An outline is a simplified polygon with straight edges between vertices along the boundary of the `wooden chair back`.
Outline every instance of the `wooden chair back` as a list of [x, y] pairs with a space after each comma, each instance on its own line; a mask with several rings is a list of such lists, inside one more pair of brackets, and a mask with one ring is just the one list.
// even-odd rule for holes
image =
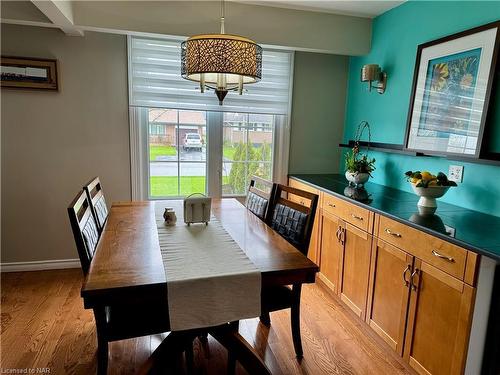
[[83, 188], [86, 193], [91, 206], [92, 213], [96, 222], [99, 233], [102, 232], [108, 216], [108, 210], [104, 196], [101, 184], [99, 177], [95, 177], [84, 186]]
[[[279, 233], [305, 255], [307, 255], [319, 197], [315, 194], [288, 186], [277, 184], [275, 192], [271, 202], [269, 220], [268, 225]], [[292, 194], [306, 199], [306, 203], [302, 204], [297, 203], [288, 199], [288, 194]], [[287, 198], [283, 197], [284, 193], [287, 193]]]
[[71, 224], [72, 229], [81, 264], [82, 270], [85, 275], [88, 273], [91, 262], [96, 250], [99, 238], [99, 234], [92, 211], [89, 199], [84, 191], [80, 191], [72, 202], [68, 208], [69, 219]]
[[245, 205], [247, 208], [249, 210], [261, 219], [267, 222], [268, 218], [270, 202], [275, 191], [276, 185], [270, 181], [264, 179], [257, 176], [252, 176], [247, 194]]

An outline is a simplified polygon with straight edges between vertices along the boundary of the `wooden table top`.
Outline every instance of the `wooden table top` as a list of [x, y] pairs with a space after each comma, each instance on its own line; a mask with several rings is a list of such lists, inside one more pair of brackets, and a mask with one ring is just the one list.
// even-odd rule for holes
[[[129, 299], [134, 292], [138, 297], [156, 292], [166, 292], [166, 278], [159, 245], [155, 216], [155, 201], [146, 202], [117, 202], [112, 205], [106, 225], [101, 237], [87, 277], [82, 288], [81, 294], [87, 308], [106, 302], [111, 298], [117, 301], [121, 298]], [[224, 227], [261, 272], [263, 285], [286, 285], [294, 283], [307, 283], [314, 282], [315, 274], [318, 270], [317, 266], [283, 238], [254, 215], [235, 199], [212, 199], [212, 212], [220, 221]], [[183, 204], [182, 200], [168, 201], [168, 206], [174, 208], [176, 212], [181, 212]]]

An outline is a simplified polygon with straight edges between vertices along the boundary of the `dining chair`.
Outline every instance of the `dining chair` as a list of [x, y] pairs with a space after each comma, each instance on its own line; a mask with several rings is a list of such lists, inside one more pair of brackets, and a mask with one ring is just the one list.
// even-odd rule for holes
[[[309, 247], [318, 201], [318, 195], [305, 191], [279, 184], [278, 183], [269, 207], [270, 212], [268, 225], [277, 232], [306, 256]], [[297, 358], [302, 358], [303, 354], [300, 331], [300, 310], [301, 284], [295, 284], [290, 287], [288, 286], [274, 287], [265, 286], [262, 290], [262, 313], [260, 319], [263, 324], [269, 326], [271, 322], [269, 313], [275, 311], [291, 308], [291, 328], [294, 347]], [[283, 197], [284, 193], [291, 194], [304, 198], [304, 204], [300, 204]]]
[[87, 195], [88, 199], [90, 203], [92, 213], [95, 219], [99, 233], [102, 232], [108, 216], [108, 210], [103, 192], [101, 183], [99, 177], [95, 177], [84, 186], [83, 189]]
[[[94, 315], [96, 323], [98, 346], [98, 374], [106, 374], [107, 370], [109, 342], [165, 332], [169, 331], [169, 318], [167, 296], [165, 291], [164, 303], [159, 303], [156, 299], [154, 303], [148, 304], [147, 297], [140, 301], [131, 301], [126, 304], [112, 305], [99, 309], [94, 309]], [[84, 276], [88, 273], [97, 248], [100, 235], [92, 213], [90, 199], [86, 192], [80, 191], [68, 207], [69, 217]]]
[[[257, 176], [252, 176], [248, 190], [245, 205], [250, 212], [254, 213], [258, 217], [264, 221], [268, 222], [268, 215], [270, 212], [269, 208], [269, 204], [276, 188], [276, 184], [274, 184], [270, 181], [264, 179]], [[266, 189], [267, 191], [263, 190]]]

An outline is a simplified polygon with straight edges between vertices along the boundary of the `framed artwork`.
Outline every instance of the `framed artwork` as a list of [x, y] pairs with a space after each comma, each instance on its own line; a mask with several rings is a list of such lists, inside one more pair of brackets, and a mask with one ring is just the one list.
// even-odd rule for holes
[[29, 89], [52, 90], [58, 91], [57, 60], [51, 59], [41, 59], [18, 57], [13, 57], [1, 56], [1, 78], [0, 82], [2, 87]]
[[406, 149], [434, 155], [454, 155], [479, 157], [490, 95], [498, 54], [500, 21], [486, 25], [423, 44], [418, 46], [416, 63], [406, 133]]

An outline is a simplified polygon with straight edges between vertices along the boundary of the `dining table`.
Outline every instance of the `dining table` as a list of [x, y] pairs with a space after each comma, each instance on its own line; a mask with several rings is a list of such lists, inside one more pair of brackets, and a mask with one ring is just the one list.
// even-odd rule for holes
[[[103, 312], [107, 306], [128, 303], [139, 303], [149, 307], [168, 299], [166, 270], [163, 263], [158, 234], [157, 218], [154, 207], [162, 201], [120, 201], [112, 204], [93, 259], [81, 290], [85, 308]], [[233, 198], [213, 198], [211, 204], [212, 214], [260, 272], [262, 287], [314, 283], [319, 267], [237, 200]], [[271, 374], [264, 363], [255, 351], [234, 328], [234, 321], [221, 326], [213, 327], [207, 331], [227, 349], [250, 373]], [[183, 212], [183, 200], [169, 200], [167, 205], [177, 212]], [[152, 356], [160, 356], [167, 346], [169, 335]], [[179, 221], [176, 225], [186, 225]]]

